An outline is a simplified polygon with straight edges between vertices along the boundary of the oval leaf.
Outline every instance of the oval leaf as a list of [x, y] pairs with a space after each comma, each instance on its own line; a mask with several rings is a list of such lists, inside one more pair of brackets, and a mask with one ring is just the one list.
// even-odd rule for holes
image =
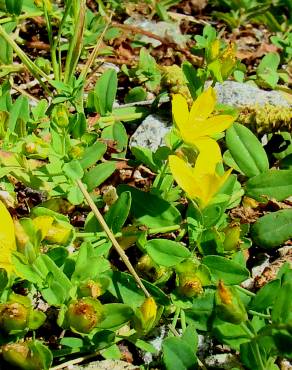
[[176, 265], [181, 262], [187, 258], [189, 258], [191, 254], [190, 251], [179, 243], [170, 240], [162, 239], [153, 239], [146, 243], [145, 247], [147, 252], [154, 261], [156, 263], [162, 266], [171, 267]]
[[245, 280], [249, 277], [249, 271], [244, 267], [238, 263], [221, 256], [211, 255], [203, 258], [202, 263], [208, 267], [211, 273], [216, 280], [223, 280], [227, 284], [233, 285], [238, 284]]
[[98, 164], [97, 166], [90, 170], [85, 174], [83, 178], [83, 182], [87, 185], [88, 191], [92, 191], [96, 187], [102, 184], [106, 179], [112, 175], [116, 168], [116, 166], [115, 162], [106, 162], [104, 163]]
[[258, 219], [252, 228], [251, 233], [252, 238], [255, 243], [260, 246], [264, 248], [271, 248], [279, 246], [292, 237], [292, 209], [286, 209], [282, 210], [268, 214]]
[[242, 173], [243, 173], [248, 177], [252, 177], [257, 175], [268, 170], [269, 168], [269, 164], [268, 159], [266, 153], [257, 137], [246, 127], [238, 123], [234, 123], [226, 132], [226, 143], [229, 150], [234, 160]]
[[270, 199], [273, 198], [279, 201], [285, 200], [287, 198], [292, 195], [292, 170], [270, 170], [266, 172], [252, 178], [247, 181], [245, 188], [246, 195], [257, 200], [261, 202], [266, 202]]

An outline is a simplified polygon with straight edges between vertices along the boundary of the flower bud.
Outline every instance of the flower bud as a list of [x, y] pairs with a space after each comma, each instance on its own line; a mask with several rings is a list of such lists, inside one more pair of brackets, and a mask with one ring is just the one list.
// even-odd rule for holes
[[79, 333], [89, 333], [103, 320], [104, 316], [104, 312], [102, 304], [96, 299], [90, 298], [81, 298], [83, 299], [73, 301], [69, 304], [68, 309], [66, 313], [66, 319], [70, 329]]
[[191, 298], [203, 293], [203, 289], [202, 284], [200, 280], [195, 274], [189, 273], [183, 273], [179, 274], [179, 285], [178, 289], [181, 295]]
[[63, 104], [59, 104], [54, 106], [51, 117], [54, 123], [59, 127], [64, 128], [68, 126], [69, 124], [69, 115], [67, 107]]
[[142, 333], [145, 334], [151, 330], [155, 323], [155, 321], [157, 317], [157, 306], [155, 301], [153, 297], [147, 297], [143, 303], [136, 311], [136, 312], [135, 316], [133, 320], [134, 322], [134, 326], [137, 331]]
[[238, 250], [240, 242], [240, 236], [241, 230], [239, 225], [237, 224], [231, 224], [224, 229], [225, 237], [223, 245], [225, 251], [234, 251]]
[[29, 316], [29, 309], [20, 303], [16, 302], [9, 302], [0, 306], [0, 327], [7, 333], [14, 331], [21, 331], [26, 330]]
[[222, 281], [219, 282], [215, 296], [216, 307], [216, 311], [218, 316], [221, 320], [229, 322], [235, 324], [239, 324], [242, 322], [247, 320], [247, 314], [244, 306], [233, 287], [226, 287]]
[[35, 63], [41, 70], [47, 74], [49, 74], [51, 70], [52, 69], [51, 64], [49, 60], [42, 57], [37, 57], [35, 61]]
[[2, 347], [2, 352], [4, 360], [10, 364], [24, 370], [37, 370], [46, 369], [50, 368], [52, 361], [52, 355], [49, 349], [39, 341], [35, 340], [30, 340], [25, 342], [8, 344]]

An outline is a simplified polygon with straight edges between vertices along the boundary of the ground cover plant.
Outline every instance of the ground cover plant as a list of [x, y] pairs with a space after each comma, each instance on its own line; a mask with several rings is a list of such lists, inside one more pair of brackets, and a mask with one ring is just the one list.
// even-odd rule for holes
[[[101, 1], [0, 0], [0, 321], [1, 369], [59, 369], [96, 359], [122, 359], [143, 369], [214, 369], [220, 365], [209, 361], [210, 355], [225, 355], [225, 369], [271, 370], [282, 369], [292, 356], [292, 281], [291, 258], [292, 219], [291, 58], [291, 2], [287, 1], [172, 1]], [[228, 80], [281, 92], [285, 106], [265, 105], [233, 106], [218, 103], [216, 86]], [[160, 115], [172, 123], [161, 146], [155, 150], [129, 144], [129, 139], [143, 119], [152, 114]], [[176, 26], [174, 33], [156, 34], [154, 24]], [[264, 257], [269, 263], [254, 279], [253, 269]], [[153, 30], [144, 29], [140, 23], [131, 23], [135, 18], [152, 23]]]

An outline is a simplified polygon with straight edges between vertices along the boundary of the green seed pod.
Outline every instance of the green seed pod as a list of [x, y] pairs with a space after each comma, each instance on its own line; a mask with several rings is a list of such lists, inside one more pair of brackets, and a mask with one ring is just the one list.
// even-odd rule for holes
[[189, 298], [197, 296], [203, 293], [203, 289], [202, 284], [199, 278], [193, 273], [181, 273], [178, 275], [179, 281], [179, 285], [178, 289], [181, 295], [185, 296]]
[[230, 224], [223, 230], [225, 235], [225, 237], [223, 245], [225, 251], [234, 251], [238, 250], [240, 243], [240, 234], [241, 230], [239, 225], [237, 224]]
[[59, 104], [54, 106], [51, 116], [52, 120], [58, 127], [65, 128], [69, 125], [69, 113], [67, 107], [64, 105], [66, 104]]
[[42, 57], [37, 57], [35, 61], [35, 63], [41, 70], [47, 74], [49, 74], [51, 70], [52, 69], [51, 64], [49, 60]]
[[222, 281], [219, 282], [215, 296], [216, 307], [216, 311], [217, 315], [221, 320], [229, 322], [235, 324], [239, 324], [242, 322], [247, 320], [247, 314], [244, 306], [233, 287], [226, 287]]
[[14, 331], [22, 331], [26, 329], [28, 321], [30, 309], [26, 307], [20, 303], [16, 302], [9, 302], [0, 306], [0, 327], [7, 333]]
[[23, 0], [5, 0], [5, 4], [7, 12], [14, 15], [18, 15], [17, 16], [21, 14], [23, 4]]
[[40, 370], [49, 369], [51, 365], [52, 361], [52, 355], [49, 349], [45, 346], [39, 341], [35, 340], [30, 340], [25, 342], [19, 343], [8, 344], [2, 347], [2, 352], [4, 360], [10, 364], [24, 370]]
[[81, 333], [85, 334], [89, 333], [103, 320], [104, 316], [104, 310], [102, 305], [97, 299], [89, 298], [81, 298], [83, 299], [73, 301], [69, 304], [68, 309], [66, 313], [66, 320], [71, 330]]

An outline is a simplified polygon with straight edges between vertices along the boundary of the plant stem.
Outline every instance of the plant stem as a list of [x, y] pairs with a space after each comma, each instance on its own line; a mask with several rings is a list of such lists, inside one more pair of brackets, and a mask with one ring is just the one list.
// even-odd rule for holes
[[84, 67], [81, 72], [79, 79], [85, 79], [88, 73], [88, 72], [91, 67], [97, 56], [103, 40], [103, 38], [109, 26], [111, 21], [112, 15], [110, 15], [109, 19], [96, 44], [96, 45], [90, 55]]
[[241, 287], [242, 286], [236, 285], [235, 284], [235, 288], [239, 290], [245, 294], [250, 296], [253, 297], [256, 295], [256, 294], [246, 289]]
[[74, 24], [75, 28], [73, 31], [73, 35], [70, 41], [68, 53], [66, 59], [64, 77], [64, 83], [69, 83], [73, 74], [74, 74], [80, 55], [83, 41], [83, 37], [85, 20], [85, 13], [86, 9], [85, 0], [80, 0], [79, 10], [75, 9], [76, 10], [74, 18]]
[[271, 315], [260, 313], [256, 311], [252, 310], [248, 310], [248, 313], [255, 316], [261, 317], [267, 319], [271, 319]]
[[[27, 13], [20, 15], [17, 17], [16, 20], [22, 20], [28, 18], [33, 18], [39, 16], [40, 16], [44, 13], [41, 11], [36, 11], [38, 12]], [[0, 24], [4, 24], [15, 20], [15, 19], [14, 17], [6, 17], [1, 19], [0, 20]]]
[[136, 272], [124, 251], [117, 241], [115, 237], [109, 228], [102, 215], [91, 198], [90, 195], [84, 185], [80, 180], [76, 181], [86, 200], [92, 211], [110, 240], [123, 261], [130, 272], [144, 293], [146, 297], [151, 297], [150, 293], [147, 290], [142, 281]]
[[186, 322], [185, 313], [183, 309], [181, 309], [180, 313], [181, 323], [181, 327], [183, 331], [183, 333], [186, 329]]

